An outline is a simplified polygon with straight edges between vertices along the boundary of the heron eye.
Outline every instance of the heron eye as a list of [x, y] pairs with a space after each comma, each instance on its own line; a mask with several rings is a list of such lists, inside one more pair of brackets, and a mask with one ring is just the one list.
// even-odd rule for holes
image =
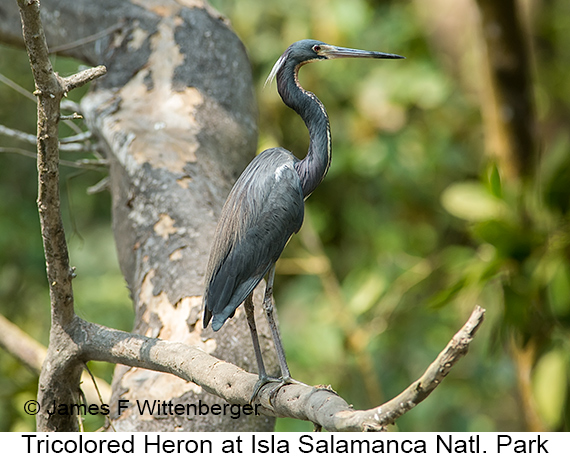
[[319, 53], [321, 49], [321, 46], [319, 45], [314, 45], [312, 49], [313, 49], [314, 52]]

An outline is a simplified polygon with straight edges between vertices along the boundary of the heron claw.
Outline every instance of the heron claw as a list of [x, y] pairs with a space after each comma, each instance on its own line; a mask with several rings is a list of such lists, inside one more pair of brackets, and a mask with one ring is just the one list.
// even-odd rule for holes
[[307, 385], [303, 383], [294, 379], [289, 376], [285, 377], [283, 377], [278, 380], [279, 384], [272, 389], [269, 396], [269, 402], [272, 407], [273, 405], [273, 401], [276, 396], [278, 392], [283, 386], [293, 384], [306, 386]]
[[281, 382], [281, 379], [279, 378], [270, 377], [266, 375], [262, 376], [259, 376], [259, 378], [254, 387], [253, 392], [251, 396], [249, 404], [252, 405], [261, 388], [265, 385], [272, 382]]
[[250, 399], [250, 405], [252, 404], [256, 397], [259, 393], [260, 389], [265, 385], [272, 382], [279, 383], [271, 389], [269, 397], [269, 402], [272, 407], [273, 405], [273, 401], [276, 396], [278, 392], [283, 386], [293, 384], [301, 385], [305, 386], [307, 385], [290, 377], [280, 378], [276, 378], [268, 376], [260, 376], [254, 387], [252, 395]]

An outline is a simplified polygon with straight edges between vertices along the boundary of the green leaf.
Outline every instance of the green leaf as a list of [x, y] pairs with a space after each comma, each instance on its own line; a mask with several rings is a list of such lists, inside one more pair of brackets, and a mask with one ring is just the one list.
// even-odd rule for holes
[[492, 195], [498, 198], [502, 198], [502, 185], [500, 173], [496, 163], [492, 163], [488, 168], [487, 172], [487, 176], [489, 189]]
[[350, 309], [357, 315], [361, 315], [370, 309], [379, 299], [382, 294], [386, 291], [388, 284], [386, 277], [374, 271], [369, 274], [359, 286], [358, 290], [352, 296], [349, 302]]
[[538, 362], [534, 370], [532, 382], [533, 391], [539, 414], [550, 430], [556, 430], [560, 425], [563, 418], [563, 414], [567, 392], [567, 375], [568, 357], [566, 353], [559, 349], [555, 349], [542, 356]]
[[480, 182], [462, 182], [452, 184], [442, 193], [441, 200], [442, 205], [449, 213], [458, 218], [473, 222], [503, 218], [507, 211], [507, 208], [504, 202], [491, 194]]
[[565, 263], [561, 262], [557, 262], [556, 268], [552, 277], [548, 284], [549, 296], [553, 312], [558, 316], [563, 316], [570, 315], [570, 267]]

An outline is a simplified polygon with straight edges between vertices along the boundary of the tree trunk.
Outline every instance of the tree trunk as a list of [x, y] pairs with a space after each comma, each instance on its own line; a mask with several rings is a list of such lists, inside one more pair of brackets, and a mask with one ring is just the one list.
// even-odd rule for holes
[[507, 180], [523, 180], [533, 176], [537, 163], [537, 131], [533, 97], [529, 47], [525, 40], [520, 9], [520, 3], [515, 0], [505, 0], [498, 2], [491, 0], [477, 0], [481, 16], [482, 30], [485, 43], [486, 58], [484, 62], [489, 79], [490, 95], [487, 106], [488, 130], [487, 150], [496, 156], [504, 176]]

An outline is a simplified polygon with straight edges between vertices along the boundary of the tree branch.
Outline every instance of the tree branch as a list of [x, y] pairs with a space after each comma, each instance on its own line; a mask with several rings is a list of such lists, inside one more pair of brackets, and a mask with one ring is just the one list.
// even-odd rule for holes
[[0, 314], [0, 347], [4, 348], [7, 352], [16, 358], [33, 373], [40, 374], [41, 366], [46, 354], [46, 348], [31, 337], [17, 326]]
[[[83, 367], [78, 359], [72, 356], [76, 349], [68, 334], [69, 327], [74, 317], [72, 284], [73, 272], [69, 264], [68, 250], [61, 216], [59, 184], [59, 155], [58, 124], [60, 117], [60, 103], [67, 91], [105, 73], [104, 68], [81, 72], [78, 77], [61, 78], [54, 72], [49, 58], [47, 44], [40, 17], [39, 0], [18, 0], [24, 39], [35, 83], [38, 102], [37, 159], [38, 175], [38, 207], [50, 294], [51, 306], [51, 318], [50, 341], [46, 358], [40, 377], [38, 400], [40, 404], [59, 403], [78, 403], [78, 388]], [[54, 415], [50, 418], [44, 410], [37, 415], [38, 430], [77, 430], [77, 424], [73, 416]]]
[[1, 125], [0, 126], [0, 135], [8, 136], [27, 143], [32, 144], [37, 144], [37, 136], [30, 134]]
[[[86, 140], [91, 136], [90, 132], [83, 132], [80, 134], [74, 135], [60, 140], [59, 148], [61, 151], [74, 152], [80, 152], [87, 151], [87, 148], [79, 142]], [[6, 136], [31, 144], [37, 144], [37, 136], [1, 125], [0, 126], [0, 135]], [[36, 158], [35, 153], [33, 158]]]
[[[24, 365], [34, 374], [39, 375], [41, 371], [42, 365], [47, 353], [47, 349], [33, 338], [0, 314], [0, 346]], [[90, 375], [84, 371], [81, 378], [81, 387], [89, 404], [100, 404], [99, 395], [94, 386], [93, 381]], [[108, 402], [111, 394], [111, 389], [108, 383], [104, 380], [97, 377], [93, 377], [96, 383], [104, 402]]]
[[[484, 318], [485, 310], [477, 306], [466, 323], [453, 338], [421, 377], [395, 398], [380, 406], [369, 410], [354, 410], [348, 403], [329, 388], [323, 386], [287, 385], [281, 388], [270, 403], [270, 393], [275, 386], [272, 382], [262, 388], [255, 401], [260, 403], [259, 411], [264, 415], [294, 418], [311, 422], [330, 431], [374, 431], [381, 430], [428, 397], [462, 356], [466, 354], [469, 346]], [[195, 347], [176, 342], [166, 341], [111, 329], [76, 318], [82, 341], [78, 352], [79, 357], [169, 373], [196, 384], [232, 404], [248, 404], [257, 379], [257, 375], [249, 373], [234, 365], [220, 360]]]
[[106, 67], [100, 64], [99, 66], [91, 68], [86, 69], [80, 72], [70, 76], [62, 79], [61, 81], [65, 95], [72, 90], [80, 87], [91, 81], [92, 81], [106, 74]]

